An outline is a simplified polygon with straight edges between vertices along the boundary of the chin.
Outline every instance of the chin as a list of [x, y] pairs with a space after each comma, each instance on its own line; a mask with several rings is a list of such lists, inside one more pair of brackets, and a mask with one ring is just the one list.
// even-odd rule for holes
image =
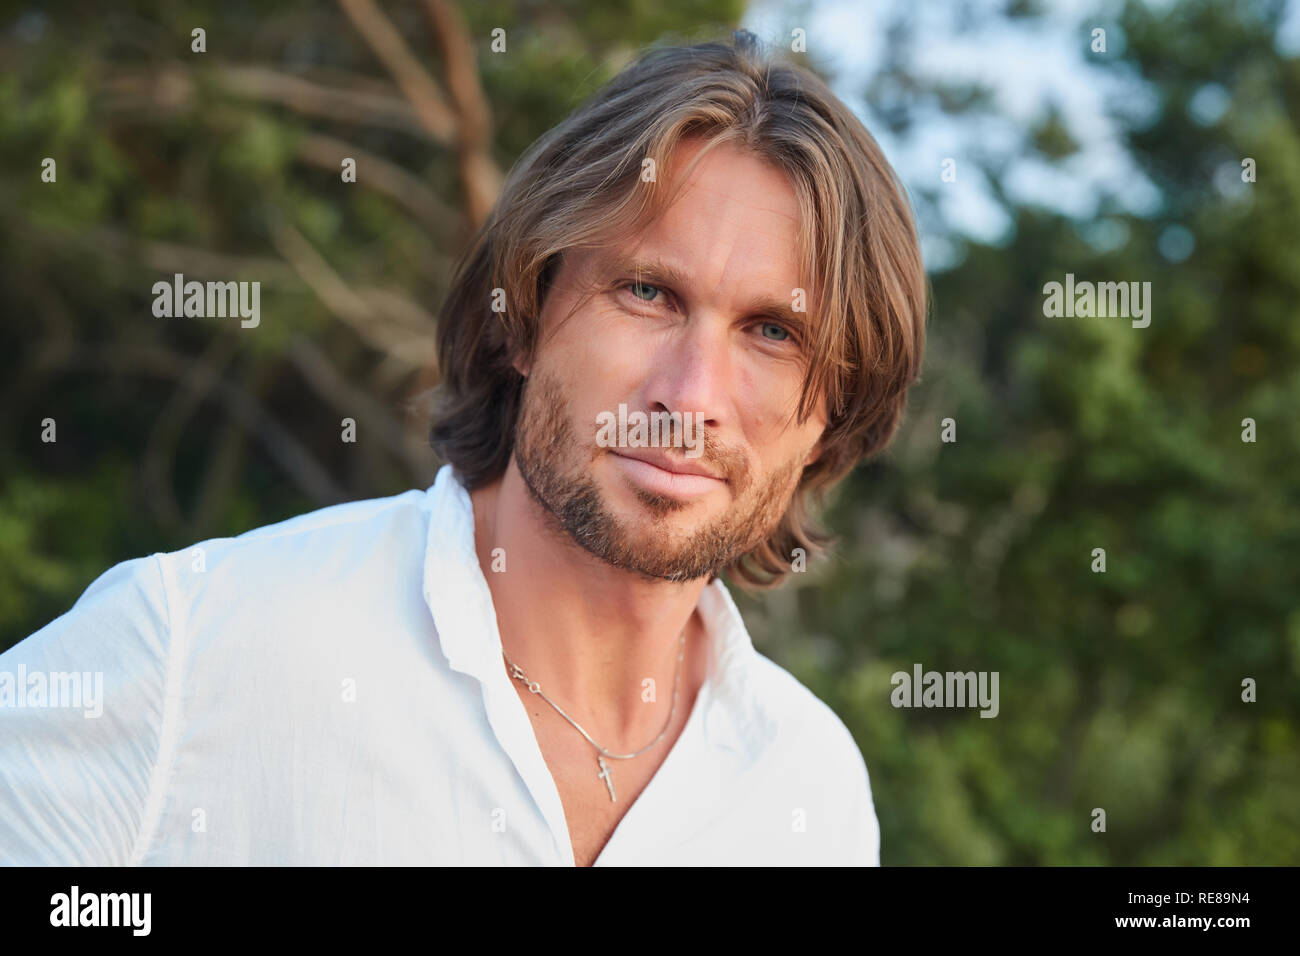
[[655, 526], [655, 534], [661, 544], [661, 535], [666, 526], [685, 536], [721, 515], [724, 510], [715, 499], [714, 494], [685, 498], [659, 493], [622, 478], [616, 478], [613, 484], [617, 490], [605, 499], [612, 505], [611, 510], [626, 527]]

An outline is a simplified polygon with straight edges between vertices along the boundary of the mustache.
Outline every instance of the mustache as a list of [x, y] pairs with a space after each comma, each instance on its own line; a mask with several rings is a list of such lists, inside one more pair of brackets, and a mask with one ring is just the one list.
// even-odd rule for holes
[[[702, 447], [701, 455], [690, 460], [697, 464], [701, 464], [732, 484], [739, 492], [747, 487], [752, 471], [748, 454], [741, 448], [723, 443], [712, 429], [699, 425]], [[606, 448], [593, 441], [591, 445], [591, 460], [595, 460], [603, 452], [618, 452], [618, 448]], [[669, 445], [649, 446], [658, 447], [672, 455], [681, 450]], [[562, 414], [562, 410], [556, 408], [555, 412]]]
[[713, 431], [704, 426], [701, 433], [704, 448], [699, 460], [729, 481], [735, 481], [742, 476], [748, 475], [748, 457], [743, 450], [722, 443]]

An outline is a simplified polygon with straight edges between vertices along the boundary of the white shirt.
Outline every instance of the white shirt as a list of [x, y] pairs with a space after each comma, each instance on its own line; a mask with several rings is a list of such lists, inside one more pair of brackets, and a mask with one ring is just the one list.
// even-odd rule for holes
[[[490, 592], [476, 556], [471, 498], [448, 465], [428, 490], [329, 507], [241, 535], [117, 564], [93, 583], [70, 611], [0, 656], [0, 863], [32, 865], [575, 865], [560, 796], [505, 666]], [[605, 845], [595, 865], [878, 865], [879, 834], [865, 762], [838, 716], [787, 672], [756, 652], [726, 587], [714, 580], [698, 602], [709, 641], [709, 672], [679, 739]], [[83, 700], [57, 674], [81, 671]], [[93, 702], [95, 674], [102, 674], [102, 700]]]

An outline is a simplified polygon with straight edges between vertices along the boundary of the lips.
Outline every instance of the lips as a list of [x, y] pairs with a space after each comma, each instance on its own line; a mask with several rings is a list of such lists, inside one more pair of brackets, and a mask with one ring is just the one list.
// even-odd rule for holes
[[625, 480], [635, 487], [659, 496], [685, 501], [701, 500], [728, 488], [727, 480], [714, 475], [703, 465], [669, 457], [652, 449], [637, 449], [615, 452], [611, 451], [611, 461], [615, 464]]
[[701, 476], [725, 482], [724, 477], [703, 465], [687, 459], [676, 458], [656, 449], [636, 449], [634, 450], [621, 450], [613, 453], [621, 457], [637, 460], [673, 474]]

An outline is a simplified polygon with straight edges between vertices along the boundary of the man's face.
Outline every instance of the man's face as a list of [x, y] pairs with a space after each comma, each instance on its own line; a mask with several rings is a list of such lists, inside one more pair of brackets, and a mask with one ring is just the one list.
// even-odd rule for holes
[[[812, 289], [806, 290], [802, 312], [792, 310], [800, 280], [796, 250], [800, 216], [797, 198], [783, 174], [751, 153], [726, 144], [714, 148], [692, 172], [677, 199], [652, 226], [617, 246], [566, 252], [543, 306], [538, 350], [527, 374], [515, 446], [515, 461], [534, 497], [581, 547], [617, 567], [668, 580], [688, 580], [716, 573], [765, 539], [782, 517], [826, 425], [824, 401], [802, 425], [795, 418], [807, 363], [807, 318], [813, 311]], [[672, 431], [675, 447], [644, 447], [635, 429], [635, 413], [680, 413], [703, 425], [702, 435]], [[699, 142], [685, 141], [672, 159], [675, 170], [698, 151]], [[610, 424], [622, 405], [631, 424], [626, 439]], [[640, 279], [629, 263], [641, 263]]]

